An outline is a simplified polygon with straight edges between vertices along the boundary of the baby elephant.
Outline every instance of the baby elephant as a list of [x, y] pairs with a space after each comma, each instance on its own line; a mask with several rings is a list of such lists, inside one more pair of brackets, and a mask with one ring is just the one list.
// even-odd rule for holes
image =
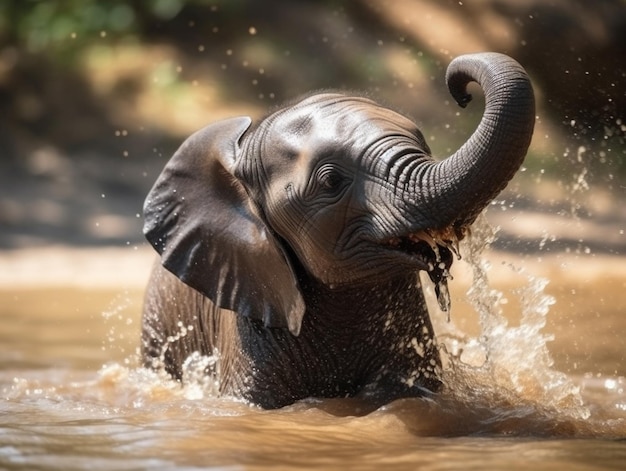
[[501, 191], [520, 166], [529, 146], [534, 124], [534, 100], [531, 84], [523, 68], [509, 57], [494, 52], [461, 56], [450, 63], [446, 78], [451, 94], [462, 108], [472, 99], [465, 87], [475, 80], [485, 92], [485, 112], [479, 127], [458, 151], [442, 161], [434, 161], [424, 137], [411, 120], [366, 98], [334, 93], [315, 94], [274, 112], [256, 124], [243, 116], [211, 124], [188, 138], [165, 167], [145, 201], [145, 235], [161, 256], [150, 278], [143, 314], [143, 357], [146, 365], [163, 369], [182, 381], [185, 361], [193, 353], [219, 356], [219, 389], [222, 394], [242, 398], [265, 408], [277, 408], [307, 397], [363, 397], [375, 404], [436, 392], [441, 385], [438, 347], [420, 286], [419, 271], [426, 271], [434, 282], [443, 308], [447, 307], [446, 280], [456, 244], [481, 210]]

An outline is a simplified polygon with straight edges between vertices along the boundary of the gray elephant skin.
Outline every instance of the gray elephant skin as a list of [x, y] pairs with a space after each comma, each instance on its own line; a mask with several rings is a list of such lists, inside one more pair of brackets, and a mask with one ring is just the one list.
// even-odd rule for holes
[[213, 123], [189, 137], [166, 165], [147, 198], [144, 209], [146, 237], [161, 256], [152, 273], [146, 293], [142, 325], [142, 357], [146, 366], [162, 369], [182, 382], [185, 360], [194, 353], [219, 356], [219, 393], [240, 398], [265, 408], [278, 408], [308, 397], [358, 397], [379, 405], [400, 398], [435, 394], [441, 387], [440, 355], [418, 274], [425, 270], [435, 284], [442, 307], [446, 308], [446, 282], [456, 246], [478, 214], [506, 185], [522, 163], [531, 139], [535, 117], [533, 90], [525, 70], [514, 60], [497, 52], [458, 56], [448, 67], [446, 78], [451, 94], [462, 108], [472, 99], [466, 88], [475, 80], [485, 92], [485, 112], [476, 130], [456, 153], [440, 161], [434, 160], [423, 136], [411, 120], [364, 97], [333, 93], [313, 94], [278, 110], [256, 123], [244, 116]]

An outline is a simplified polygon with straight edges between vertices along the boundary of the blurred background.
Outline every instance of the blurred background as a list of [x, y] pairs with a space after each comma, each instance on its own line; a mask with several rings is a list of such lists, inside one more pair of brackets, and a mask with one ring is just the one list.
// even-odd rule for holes
[[[217, 119], [244, 114], [257, 118], [271, 108], [310, 90], [330, 88], [362, 90], [377, 100], [412, 117], [420, 125], [436, 156], [443, 157], [458, 147], [474, 129], [483, 111], [480, 99], [463, 111], [449, 97], [443, 77], [448, 62], [458, 54], [481, 51], [500, 51], [517, 59], [531, 74], [538, 100], [536, 135], [523, 169], [497, 203], [506, 213], [498, 247], [525, 253], [554, 250], [614, 254], [624, 254], [626, 151], [626, 2], [622, 0], [351, 0], [317, 0], [313, 1], [259, 0], [5, 0], [0, 3], [0, 249], [3, 253], [40, 247], [118, 247], [143, 245], [140, 216], [143, 199], [167, 159], [189, 133]], [[576, 233], [566, 225], [549, 223], [559, 217], [577, 220]]]

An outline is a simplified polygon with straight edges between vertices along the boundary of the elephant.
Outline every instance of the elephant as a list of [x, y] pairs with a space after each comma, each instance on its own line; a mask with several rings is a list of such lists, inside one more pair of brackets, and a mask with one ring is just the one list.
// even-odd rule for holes
[[450, 62], [445, 76], [450, 93], [462, 108], [471, 101], [467, 85], [476, 81], [485, 93], [485, 109], [478, 127], [458, 150], [443, 160], [434, 159], [425, 138], [412, 120], [362, 95], [328, 90], [304, 96], [255, 121], [245, 116], [216, 121], [191, 135], [168, 161], [144, 203], [144, 235], [160, 255], [149, 278], [142, 316], [142, 361], [146, 367], [161, 369], [178, 381], [183, 381], [188, 358], [213, 356], [217, 363], [206, 363], [204, 373], [215, 380], [220, 395], [234, 397], [265, 409], [279, 408], [307, 398], [356, 398], [380, 406], [400, 398], [434, 396], [442, 389], [442, 358], [427, 308], [420, 272], [429, 274], [443, 309], [448, 308], [447, 282], [457, 246], [479, 213], [498, 195], [521, 166], [533, 135], [535, 108], [533, 89], [527, 73], [515, 60], [503, 54], [487, 52], [460, 56]]

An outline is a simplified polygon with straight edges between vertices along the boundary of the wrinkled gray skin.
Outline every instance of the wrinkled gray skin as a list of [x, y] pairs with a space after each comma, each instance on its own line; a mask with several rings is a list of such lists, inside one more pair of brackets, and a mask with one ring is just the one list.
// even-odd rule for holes
[[465, 89], [470, 80], [478, 82], [485, 92], [485, 113], [477, 130], [455, 154], [439, 162], [434, 160], [422, 135], [412, 121], [367, 99], [329, 92], [311, 96], [277, 111], [254, 126], [246, 116], [211, 124], [190, 137], [170, 160], [145, 202], [145, 235], [162, 257], [149, 282], [143, 316], [143, 358], [147, 365], [162, 368], [181, 380], [184, 360], [194, 351], [205, 355], [220, 352], [220, 391], [274, 409], [307, 397], [366, 397], [379, 404], [399, 398], [429, 394], [440, 388], [440, 357], [418, 276], [425, 269], [438, 287], [443, 287], [452, 258], [451, 249], [482, 209], [499, 193], [521, 165], [531, 138], [534, 122], [534, 98], [529, 79], [519, 64], [502, 54], [486, 53], [459, 57], [451, 63], [446, 76], [451, 93], [462, 107], [471, 100]]

